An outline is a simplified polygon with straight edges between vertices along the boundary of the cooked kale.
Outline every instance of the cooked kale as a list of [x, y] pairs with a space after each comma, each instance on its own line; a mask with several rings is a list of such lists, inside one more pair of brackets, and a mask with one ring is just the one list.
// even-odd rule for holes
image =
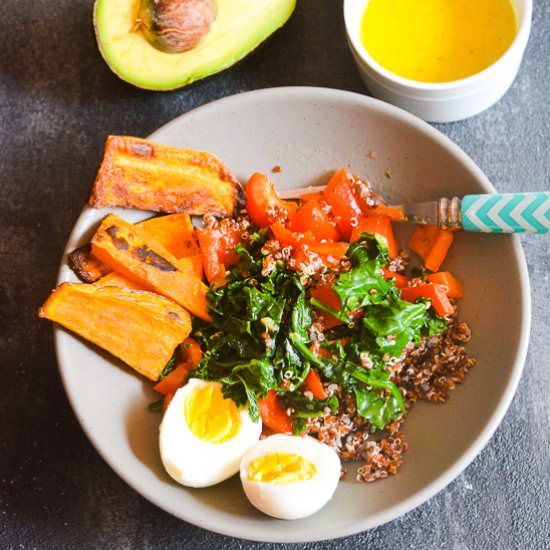
[[[347, 253], [352, 269], [337, 275], [333, 288], [340, 298], [341, 308], [337, 312], [308, 295], [308, 290], [301, 280], [300, 273], [291, 270], [281, 261], [276, 262], [273, 268], [262, 274], [265, 255], [261, 250], [267, 239], [266, 231], [255, 234], [248, 248], [236, 246], [240, 262], [229, 271], [225, 285], [211, 287], [207, 297], [213, 321], [210, 325], [196, 319], [193, 334], [201, 343], [204, 355], [193, 376], [222, 382], [224, 395], [243, 405], [248, 403], [251, 416], [255, 421], [259, 416], [258, 399], [264, 398], [269, 390], [276, 390], [285, 409], [292, 411], [294, 431], [300, 433], [306, 430], [306, 419], [323, 415], [327, 406], [334, 414], [339, 410], [336, 396], [321, 400], [306, 396], [300, 389], [310, 369], [315, 368], [325, 380], [339, 384], [345, 392], [355, 395], [358, 413], [368, 420], [373, 429], [381, 429], [405, 411], [403, 399], [397, 387], [391, 380], [388, 362], [401, 356], [407, 347], [446, 329], [446, 321], [432, 312], [423, 300], [412, 304], [401, 299], [392, 279], [384, 280], [381, 269], [389, 262], [385, 240], [366, 234], [349, 248]], [[327, 332], [322, 344], [327, 353], [318, 356], [312, 352], [309, 331], [314, 318], [313, 311], [316, 307], [330, 312], [344, 323]]]

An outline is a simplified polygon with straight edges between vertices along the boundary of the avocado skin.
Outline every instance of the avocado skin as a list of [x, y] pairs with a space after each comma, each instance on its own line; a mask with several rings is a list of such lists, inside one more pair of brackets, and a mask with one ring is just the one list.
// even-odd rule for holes
[[[197, 48], [183, 53], [162, 53], [149, 43], [135, 23], [141, 0], [123, 0], [124, 13], [117, 13], [111, 0], [96, 0], [94, 5], [93, 24], [99, 51], [110, 69], [121, 79], [139, 88], [158, 91], [168, 91], [180, 88], [230, 67], [250, 53], [289, 19], [295, 8], [296, 0], [217, 0], [218, 16], [207, 35]], [[121, 27], [129, 29], [126, 33], [120, 31]]]

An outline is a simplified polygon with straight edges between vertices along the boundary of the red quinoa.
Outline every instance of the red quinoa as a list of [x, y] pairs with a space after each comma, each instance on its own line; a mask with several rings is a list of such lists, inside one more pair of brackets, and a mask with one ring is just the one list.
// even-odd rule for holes
[[[371, 427], [367, 420], [357, 414], [354, 396], [343, 393], [338, 385], [332, 383], [325, 386], [327, 393], [337, 395], [340, 403], [340, 410], [337, 416], [326, 410], [324, 417], [311, 419], [308, 424], [308, 434], [317, 438], [335, 449], [343, 461], [364, 462], [357, 470], [356, 479], [361, 482], [371, 482], [397, 473], [403, 462], [403, 455], [408, 449], [404, 434], [400, 430], [405, 418], [400, 417], [395, 420], [382, 432], [371, 432]], [[463, 344], [470, 339], [470, 330], [467, 324], [453, 318], [445, 332], [424, 340], [416, 347], [410, 345], [399, 360], [392, 365], [392, 379], [401, 389], [407, 409], [411, 408], [418, 399], [441, 403], [449, 399], [449, 393], [457, 383], [462, 383], [469, 369], [475, 364], [475, 360], [467, 356]]]

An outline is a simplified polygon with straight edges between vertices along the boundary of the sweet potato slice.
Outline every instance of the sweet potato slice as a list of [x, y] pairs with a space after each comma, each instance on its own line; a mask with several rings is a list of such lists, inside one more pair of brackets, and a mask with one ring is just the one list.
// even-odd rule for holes
[[114, 271], [140, 284], [145, 288], [159, 293], [179, 303], [195, 315], [205, 320], [211, 320], [208, 312], [206, 296], [208, 288], [196, 275], [192, 267], [176, 258], [150, 235], [142, 226], [130, 224], [115, 214], [109, 214], [103, 221], [92, 239], [92, 254], [107, 265]]
[[196, 215], [209, 213], [232, 217], [239, 205], [242, 191], [238, 182], [220, 159], [210, 153], [168, 146], [137, 138], [125, 136], [109, 136], [106, 141], [104, 156], [95, 180], [89, 202], [90, 206], [98, 208], [111, 207], [121, 207], [169, 213], [180, 212]]
[[112, 286], [136, 290], [146, 290], [143, 286], [136, 282], [120, 274], [113, 271], [110, 271], [108, 274], [95, 281], [92, 285], [99, 286]]
[[[144, 286], [114, 271], [110, 271], [110, 272], [92, 283], [98, 286], [115, 286], [139, 290], [145, 290]], [[178, 266], [183, 269], [191, 269], [202, 281], [202, 258], [199, 254], [188, 258], [183, 258], [178, 261]]]
[[102, 286], [74, 283], [64, 283], [53, 291], [40, 310], [38, 316], [52, 320], [111, 353], [149, 379], [156, 381], [178, 345], [187, 337], [191, 330], [191, 320], [189, 314], [182, 307], [167, 299], [154, 293], [110, 286]]
[[176, 213], [147, 219], [138, 223], [143, 227], [160, 243], [172, 254], [177, 258], [187, 257], [196, 255], [200, 253], [195, 236], [194, 228], [188, 214]]
[[102, 262], [98, 260], [91, 255], [91, 247], [89, 243], [76, 249], [69, 253], [67, 257], [69, 266], [73, 271], [83, 282], [92, 283], [99, 279], [111, 271], [109, 267]]
[[[202, 260], [200, 256], [200, 250], [195, 239], [194, 230], [190, 217], [186, 214], [179, 213], [151, 218], [138, 223], [156, 240], [177, 258], [190, 258], [183, 262], [192, 266], [198, 277], [202, 279]], [[68, 265], [83, 282], [93, 283], [101, 279], [110, 272], [110, 268], [91, 254], [91, 245], [87, 244], [76, 249], [68, 254]]]
[[192, 270], [197, 277], [201, 280], [203, 279], [203, 267], [202, 256], [200, 253], [195, 255], [187, 257], [182, 258], [178, 260], [178, 265], [183, 269], [188, 269]]

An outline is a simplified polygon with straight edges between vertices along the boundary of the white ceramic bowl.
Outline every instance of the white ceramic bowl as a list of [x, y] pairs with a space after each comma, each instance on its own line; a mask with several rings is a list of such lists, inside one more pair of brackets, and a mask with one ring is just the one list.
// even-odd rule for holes
[[[75, 415], [94, 446], [118, 475], [148, 500], [181, 519], [226, 535], [262, 541], [301, 542], [334, 538], [354, 533], [385, 523], [414, 508], [444, 488], [475, 458], [494, 432], [509, 405], [521, 374], [528, 340], [530, 317], [529, 285], [525, 261], [517, 236], [459, 233], [445, 266], [464, 282], [467, 296], [460, 303], [460, 317], [469, 323], [474, 334], [468, 352], [479, 360], [463, 386], [458, 387], [445, 405], [416, 404], [403, 428], [410, 447], [401, 470], [396, 476], [370, 484], [355, 483], [352, 467], [348, 476], [340, 482], [333, 499], [314, 516], [290, 522], [268, 518], [249, 505], [237, 478], [207, 489], [189, 489], [175, 483], [162, 468], [158, 446], [159, 415], [148, 412], [147, 405], [158, 398], [150, 383], [105, 353], [61, 329], [55, 331], [59, 369]], [[324, 183], [335, 169], [344, 166], [370, 179], [377, 190], [394, 202], [434, 199], [440, 195], [495, 191], [479, 168], [450, 140], [421, 120], [395, 107], [360, 94], [317, 88], [277, 88], [236, 95], [207, 105], [183, 115], [155, 132], [150, 138], [163, 143], [208, 150], [220, 156], [242, 182], [256, 171], [270, 174], [280, 189]], [[106, 211], [85, 208], [68, 241], [66, 251], [87, 242]], [[148, 215], [142, 212], [118, 210], [118, 214], [133, 222]], [[77, 280], [64, 260], [58, 280]], [[401, 223], [398, 234], [404, 241], [413, 228]], [[276, 165], [282, 168], [281, 173], [271, 173]], [[470, 513], [464, 501], [463, 514]]]
[[360, 75], [368, 90], [375, 96], [407, 110], [430, 122], [450, 122], [470, 117], [488, 108], [500, 99], [509, 88], [516, 76], [523, 56], [530, 32], [532, 9], [532, 0], [511, 0], [515, 10], [518, 24], [518, 31], [514, 40], [506, 52], [495, 62], [484, 70], [469, 77], [451, 82], [437, 83], [429, 83], [414, 81], [394, 74], [383, 67], [368, 54], [360, 39], [360, 23], [369, 0], [344, 0], [344, 17], [349, 47], [355, 59]]

